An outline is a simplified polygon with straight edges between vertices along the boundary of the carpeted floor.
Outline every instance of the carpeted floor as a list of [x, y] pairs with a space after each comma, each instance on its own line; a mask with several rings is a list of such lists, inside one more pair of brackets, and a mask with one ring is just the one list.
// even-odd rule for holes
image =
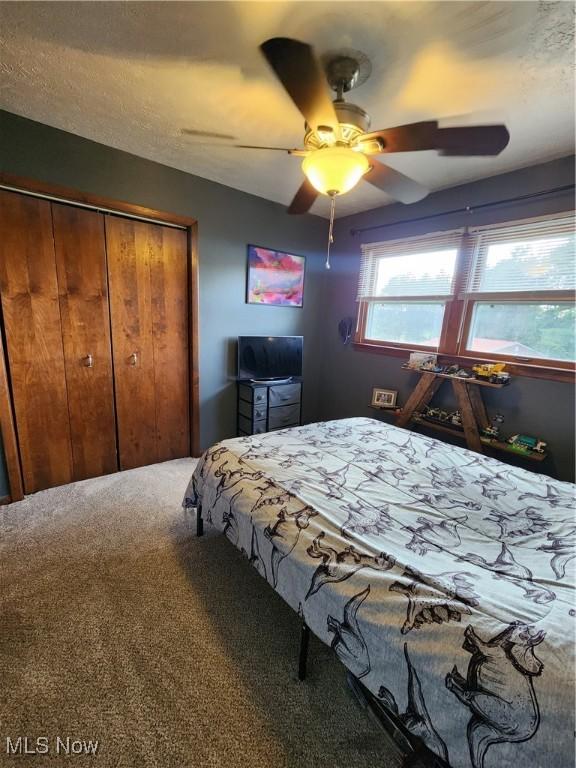
[[[196, 540], [191, 523], [185, 521], [180, 504], [194, 461], [178, 460], [41, 492], [0, 510], [0, 766], [24, 763], [31, 768], [90, 765], [99, 768], [202, 768], [212, 766], [263, 768], [288, 766], [397, 768], [401, 762], [386, 736], [376, 730], [347, 692], [344, 670], [330, 650], [314, 638], [311, 643], [309, 678], [302, 684], [295, 679], [295, 668], [299, 631], [298, 618], [222, 536], [210, 532]], [[6, 737], [14, 742], [18, 736], [29, 736], [29, 749], [37, 736], [48, 736], [51, 753], [21, 758], [6, 754]], [[56, 737], [100, 741], [96, 757], [55, 755]]]

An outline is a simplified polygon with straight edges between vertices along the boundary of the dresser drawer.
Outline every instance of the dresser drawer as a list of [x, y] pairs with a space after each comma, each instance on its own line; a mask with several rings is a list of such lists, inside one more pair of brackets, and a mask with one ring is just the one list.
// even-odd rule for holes
[[256, 404], [267, 404], [267, 387], [253, 387], [243, 384], [239, 384], [239, 395], [241, 400]]
[[300, 404], [285, 405], [269, 409], [269, 427], [271, 430], [289, 426], [293, 426], [299, 424], [300, 418]]
[[301, 398], [301, 383], [295, 383], [269, 386], [269, 405], [272, 407], [299, 403]]
[[239, 430], [248, 434], [260, 434], [266, 432], [267, 423], [265, 419], [264, 420], [254, 421], [241, 415], [240, 414], [238, 422]]
[[266, 404], [262, 405], [248, 402], [244, 400], [239, 400], [239, 413], [248, 419], [253, 420], [265, 420], [267, 415], [267, 408]]

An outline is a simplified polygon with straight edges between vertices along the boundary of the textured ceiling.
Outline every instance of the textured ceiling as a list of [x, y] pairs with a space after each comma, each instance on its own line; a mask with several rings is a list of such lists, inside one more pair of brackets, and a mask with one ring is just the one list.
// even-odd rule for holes
[[[568, 2], [402, 2], [217, 2], [70, 3], [0, 2], [0, 107], [50, 125], [286, 205], [302, 180], [299, 160], [285, 155], [203, 144], [179, 134], [182, 127], [231, 133], [242, 143], [300, 147], [303, 136], [303, 120], [258, 53], [258, 45], [271, 36], [290, 36], [312, 43], [319, 54], [344, 47], [360, 50], [370, 58], [373, 68], [370, 79], [347, 97], [370, 112], [374, 129], [438, 117], [445, 125], [505, 121], [512, 136], [509, 147], [497, 158], [444, 158], [431, 151], [387, 156], [388, 164], [436, 190], [565, 155], [574, 151], [574, 5]], [[364, 183], [337, 201], [337, 213], [341, 216], [391, 202], [383, 193]], [[322, 198], [312, 210], [327, 216], [327, 199]]]

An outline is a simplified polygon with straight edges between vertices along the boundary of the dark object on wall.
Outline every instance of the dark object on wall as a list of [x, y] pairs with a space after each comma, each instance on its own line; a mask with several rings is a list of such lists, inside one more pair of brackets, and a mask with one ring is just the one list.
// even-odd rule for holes
[[350, 344], [352, 337], [354, 326], [355, 321], [353, 317], [346, 317], [341, 319], [338, 325], [338, 332], [341, 340], [344, 345]]
[[292, 377], [301, 377], [302, 371], [303, 336], [240, 336], [238, 340], [238, 380], [261, 381], [288, 379]]
[[246, 302], [250, 304], [261, 304], [302, 308], [303, 304], [304, 276], [305, 272], [305, 257], [252, 245], [248, 245], [247, 285], [246, 294]]
[[261, 382], [244, 382], [238, 381], [238, 435], [251, 435], [301, 425], [302, 385], [301, 380], [287, 383]]
[[54, 202], [28, 194], [1, 191], [0, 196], [0, 220], [3, 236], [0, 246], [0, 286], [12, 400], [23, 481], [23, 488], [11, 488], [12, 500], [41, 489], [149, 463], [190, 455], [191, 419], [190, 394], [193, 384], [196, 323], [192, 329], [194, 288], [190, 285], [194, 273], [187, 229], [103, 214], [94, 204], [78, 206]]

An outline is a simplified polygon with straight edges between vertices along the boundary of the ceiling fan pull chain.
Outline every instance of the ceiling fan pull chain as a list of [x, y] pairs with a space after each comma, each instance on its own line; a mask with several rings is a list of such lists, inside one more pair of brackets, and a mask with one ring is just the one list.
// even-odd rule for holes
[[336, 196], [334, 193], [331, 197], [331, 201], [330, 220], [328, 241], [327, 252], [325, 267], [329, 271], [331, 267], [330, 262], [330, 249], [333, 242], [333, 229], [335, 209], [335, 204]]

